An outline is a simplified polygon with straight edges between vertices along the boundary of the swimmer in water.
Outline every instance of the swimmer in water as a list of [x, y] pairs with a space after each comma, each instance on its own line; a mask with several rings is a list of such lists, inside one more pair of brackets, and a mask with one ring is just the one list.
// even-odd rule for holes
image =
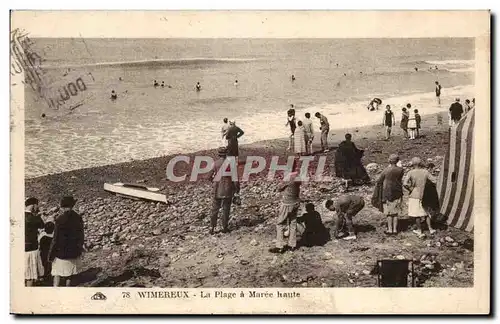
[[42, 113], [41, 117], [44, 118], [46, 117], [46, 114], [44, 113]]
[[164, 81], [162, 81], [161, 85], [162, 89], [165, 85], [164, 86]]
[[111, 100], [116, 100], [117, 99], [117, 95], [115, 91], [116, 90], [112, 90], [111, 95]]
[[346, 76], [346, 73], [344, 73], [344, 76]]
[[418, 68], [416, 67], [414, 68], [416, 72], [418, 72]]
[[157, 81], [155, 79], [154, 81], [154, 87], [158, 87], [159, 85]]
[[295, 76], [293, 74], [291, 77], [292, 82], [296, 80]]
[[119, 81], [122, 81], [122, 77], [119, 77]]
[[339, 67], [339, 64], [337, 62], [336, 67]]
[[437, 64], [435, 67], [435, 70], [438, 70]]
[[197, 82], [196, 87], [196, 91], [201, 91], [201, 87], [200, 82]]
[[237, 87], [239, 85], [238, 80], [235, 80], [234, 85], [235, 86]]

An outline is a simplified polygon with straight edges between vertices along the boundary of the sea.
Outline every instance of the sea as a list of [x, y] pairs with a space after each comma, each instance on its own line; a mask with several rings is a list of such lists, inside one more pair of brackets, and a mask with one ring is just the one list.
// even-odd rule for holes
[[[57, 96], [71, 97], [59, 107], [50, 106], [30, 86], [25, 86], [25, 177], [30, 178], [77, 169], [213, 148], [220, 146], [220, 130], [223, 118], [233, 120], [245, 133], [239, 142], [243, 144], [289, 136], [289, 130], [286, 126], [286, 113], [292, 103], [300, 120], [306, 111], [311, 113], [317, 130], [319, 126], [313, 113], [320, 112], [328, 118], [332, 129], [348, 129], [381, 123], [382, 111], [369, 112], [366, 107], [373, 97], [383, 99], [382, 107], [389, 103], [399, 121], [402, 107], [409, 103], [423, 115], [445, 111], [456, 97], [473, 99], [474, 95], [474, 38], [382, 39], [122, 39], [42, 38], [33, 40], [32, 50], [42, 58], [40, 66], [47, 84]], [[439, 81], [443, 88], [440, 105], [435, 98], [435, 81]], [[194, 91], [197, 81], [202, 86], [201, 91]], [[116, 100], [110, 100], [112, 90], [118, 95]], [[69, 87], [71, 95], [64, 93]], [[154, 87], [155, 79], [160, 86]]]

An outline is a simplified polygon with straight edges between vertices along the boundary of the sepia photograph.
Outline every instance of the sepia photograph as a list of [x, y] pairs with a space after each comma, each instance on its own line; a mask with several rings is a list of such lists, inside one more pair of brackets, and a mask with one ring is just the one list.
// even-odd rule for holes
[[[184, 38], [179, 18], [189, 25], [198, 18], [211, 21], [210, 12], [148, 12], [152, 21], [180, 24], [174, 35], [117, 35], [85, 31], [84, 20], [107, 25], [103, 15], [80, 12], [12, 12], [10, 37], [11, 145], [11, 257], [16, 274], [11, 274], [12, 301], [28, 288], [40, 302], [54, 291], [69, 296], [83, 294], [87, 304], [166, 299], [189, 303], [199, 313], [195, 303], [224, 302], [259, 304], [254, 310], [235, 304], [220, 313], [281, 312], [265, 308], [267, 302], [290, 307], [304, 299], [309, 300], [299, 311], [324, 313], [319, 305], [306, 309], [322, 291], [325, 306], [337, 288], [376, 288], [348, 292], [373, 297], [377, 291], [407, 299], [409, 293], [424, 299], [426, 288], [468, 288], [484, 295], [470, 308], [488, 312], [490, 195], [489, 12], [449, 12], [448, 20], [461, 16], [480, 21], [483, 34], [401, 35], [375, 37], [370, 33], [336, 31], [329, 37], [323, 33], [284, 37], [272, 32], [274, 26], [307, 18], [299, 12], [246, 12], [241, 15], [268, 27], [267, 33], [205, 35], [186, 32]], [[66, 14], [73, 18], [73, 30], [82, 32], [57, 36], [36, 31], [43, 21], [62, 21]], [[446, 23], [444, 18], [432, 19], [448, 12], [366, 12], [374, 20], [400, 15], [402, 21], [415, 15]], [[339, 23], [350, 21], [345, 12], [313, 12], [311, 16], [339, 16]], [[128, 12], [116, 12], [108, 17], [126, 25]], [[66, 312], [52, 301], [50, 313]], [[385, 307], [385, 312], [400, 312], [395, 304]], [[431, 304], [421, 309], [440, 310], [441, 305]], [[92, 313], [91, 308], [70, 311], [76, 313]], [[327, 313], [342, 312], [340, 304]], [[19, 215], [23, 203], [24, 223]]]

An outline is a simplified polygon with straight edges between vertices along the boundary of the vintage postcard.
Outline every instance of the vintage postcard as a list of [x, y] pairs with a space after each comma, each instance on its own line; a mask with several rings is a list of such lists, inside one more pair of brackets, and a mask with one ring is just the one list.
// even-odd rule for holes
[[12, 11], [10, 32], [11, 142], [11, 312], [19, 314], [489, 314], [490, 303], [490, 12], [484, 11]]

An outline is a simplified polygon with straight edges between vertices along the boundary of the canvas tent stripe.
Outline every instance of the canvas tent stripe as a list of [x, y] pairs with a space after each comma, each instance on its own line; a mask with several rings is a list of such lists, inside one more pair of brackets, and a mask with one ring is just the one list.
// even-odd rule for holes
[[463, 121], [463, 127], [460, 133], [460, 140], [456, 145], [460, 145], [460, 156], [458, 156], [459, 162], [458, 164], [454, 191], [453, 194], [453, 199], [448, 207], [451, 207], [449, 214], [453, 216], [453, 219], [451, 225], [453, 226], [457, 225], [460, 226], [464, 219], [460, 219], [460, 212], [462, 208], [467, 209], [467, 206], [463, 205], [465, 193], [468, 185], [468, 181], [471, 150], [470, 152], [471, 142], [469, 136], [470, 125], [472, 118], [468, 117]]
[[[443, 203], [446, 192], [449, 166], [450, 150], [449, 144], [442, 164], [441, 171], [439, 176], [438, 189], [439, 196], [441, 207], [441, 213], [445, 212], [444, 211], [443, 208], [444, 204]], [[448, 136], [448, 144], [451, 140], [451, 134], [449, 131]]]
[[463, 119], [457, 126], [456, 128], [452, 128], [452, 131], [454, 131], [454, 140], [451, 147], [453, 147], [453, 155], [450, 156], [450, 161], [454, 162], [450, 167], [449, 172], [448, 191], [449, 191], [447, 195], [448, 197], [447, 201], [445, 201], [445, 206], [446, 208], [445, 215], [450, 215], [451, 209], [453, 205], [456, 194], [458, 181], [458, 175], [460, 164], [461, 157], [462, 153], [461, 149], [462, 141], [462, 131], [465, 124]]
[[451, 128], [449, 139], [448, 161], [445, 165], [445, 180], [443, 184], [444, 188], [444, 194], [442, 198], [441, 207], [441, 213], [447, 215], [446, 211], [449, 201], [451, 192], [451, 174], [453, 170], [454, 166], [455, 157], [456, 139], [456, 133]]

